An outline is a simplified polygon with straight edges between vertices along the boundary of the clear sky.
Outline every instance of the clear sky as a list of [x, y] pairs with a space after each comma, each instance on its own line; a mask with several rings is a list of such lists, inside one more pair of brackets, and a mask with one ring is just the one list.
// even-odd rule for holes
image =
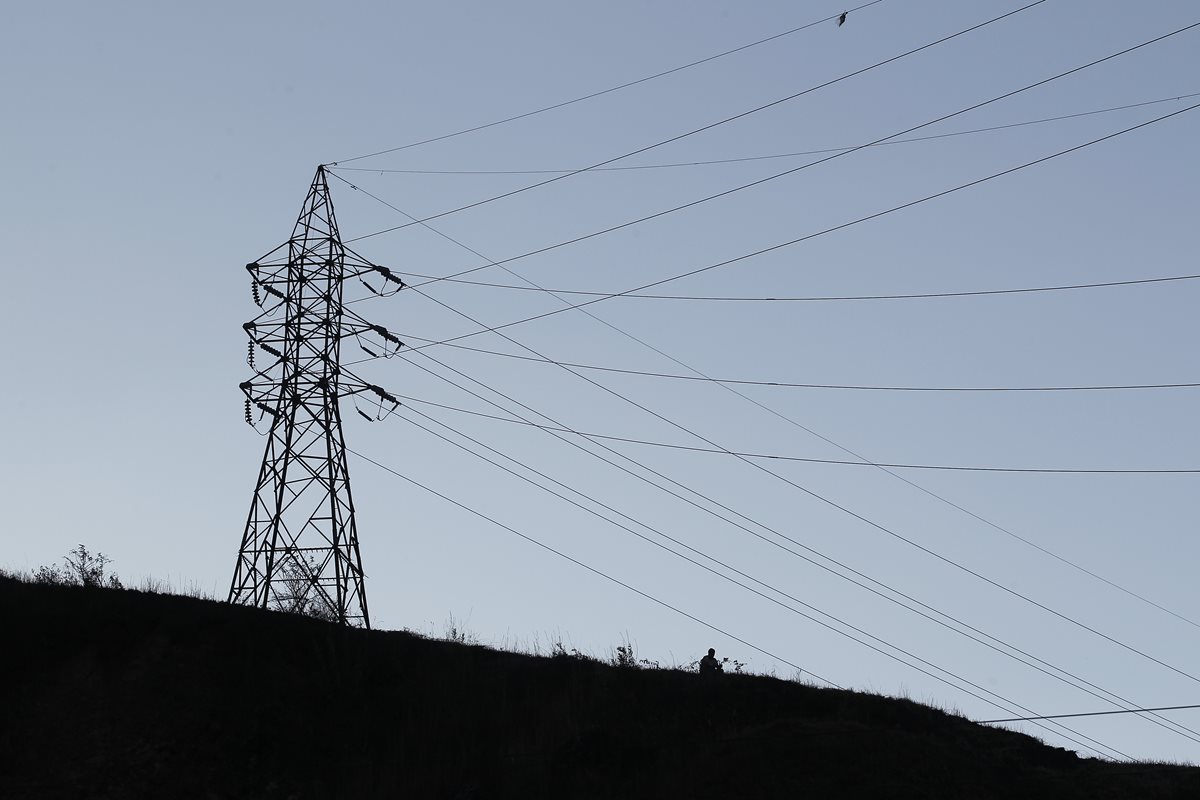
[[[244, 265], [287, 239], [317, 163], [339, 162], [331, 187], [344, 236], [359, 237], [408, 221], [351, 184], [416, 217], [437, 214], [545, 179], [547, 174], [475, 174], [582, 168], [660, 142], [846, 75], [1021, 7], [1024, 3], [887, 0], [732, 55], [541, 115], [373, 158], [349, 159], [509, 117], [651, 75], [842, 12], [833, 3], [616, 3], [24, 3], [8, 10], [0, 42], [7, 189], [0, 197], [6, 243], [3, 364], [0, 565], [24, 570], [57, 560], [78, 541], [109, 554], [126, 580], [150, 575], [226, 594], [264, 441], [241, 421], [246, 321], [255, 314]], [[1109, 710], [1116, 706], [1045, 674], [1061, 668], [1095, 693], [1148, 707], [1199, 703], [1197, 475], [925, 471], [767, 460], [608, 441], [606, 446], [671, 478], [761, 538], [660, 491], [539, 430], [413, 403], [400, 416], [369, 425], [345, 405], [349, 447], [728, 633], [720, 634], [594, 575], [357, 458], [350, 460], [374, 627], [440, 631], [451, 615], [486, 642], [524, 646], [556, 640], [603, 656], [627, 638], [645, 658], [686, 664], [708, 649], [789, 678], [794, 665], [843, 686], [931, 701], [978, 719]], [[1023, 387], [1195, 383], [1198, 280], [1077, 290], [908, 300], [752, 303], [618, 298], [507, 329], [461, 341], [475, 348], [625, 369], [776, 382], [924, 387]], [[695, 446], [807, 458], [985, 468], [1200, 469], [1199, 388], [1007, 393], [858, 391], [722, 385], [591, 370], [593, 385], [555, 365], [440, 346], [354, 370], [399, 395], [507, 416], [431, 373], [489, 386], [577, 431]], [[945, 293], [1124, 281], [1194, 275], [1200, 109], [913, 207], [659, 287], [660, 294], [766, 297]], [[1097, 139], [1195, 104], [1200, 27], [909, 135], [932, 136], [1161, 101], [1050, 122], [864, 149], [674, 213], [544, 253], [468, 276], [479, 281], [614, 293], [813, 234]], [[1196, 3], [1049, 0], [953, 40], [613, 165], [640, 166], [767, 156], [859, 145], [903, 131], [1200, 21]], [[506, 259], [704, 198], [824, 157], [815, 155], [580, 174], [428, 223], [489, 259]], [[1006, 697], [999, 709], [691, 565], [416, 428], [417, 410], [795, 598], [759, 590], [842, 631], [849, 624], [887, 643], [874, 645], [960, 685]], [[1074, 732], [1022, 727], [1056, 744], [1136, 757], [1200, 761], [1200, 736], [1125, 715], [1067, 720]], [[417, 226], [355, 242], [356, 251], [395, 270], [439, 277], [486, 263], [435, 232]], [[1043, 673], [857, 587], [763, 539], [825, 555], [1017, 649]], [[355, 306], [413, 343], [471, 333], [477, 326], [412, 291]], [[547, 294], [440, 281], [423, 292], [491, 326], [561, 307]], [[1200, 732], [1200, 710], [1165, 715]]]

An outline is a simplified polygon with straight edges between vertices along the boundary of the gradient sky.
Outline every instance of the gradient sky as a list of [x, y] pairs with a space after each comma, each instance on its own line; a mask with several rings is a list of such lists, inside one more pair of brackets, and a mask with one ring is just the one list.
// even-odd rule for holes
[[[892, 0], [657, 80], [505, 125], [370, 159], [348, 159], [508, 117], [676, 67], [843, 11], [834, 3], [616, 3], [24, 3], [9, 10], [0, 39], [8, 190], [0, 196], [7, 241], [5, 311], [0, 323], [5, 372], [0, 565], [24, 570], [55, 561], [79, 541], [108, 554], [128, 582], [150, 575], [226, 595], [264, 441], [243, 423], [239, 382], [248, 379], [242, 323], [255, 314], [243, 265], [287, 239], [317, 163], [341, 161], [331, 188], [344, 237], [359, 237], [408, 220], [349, 184], [423, 217], [530, 184], [548, 176], [380, 172], [570, 170], [601, 162], [801, 91], [1021, 7], [1022, 3]], [[763, 471], [728, 456], [610, 442], [609, 446], [749, 518], [1141, 707], [1199, 703], [1197, 474], [1031, 474], [898, 470], [915, 487], [876, 467], [765, 461], [766, 469], [1002, 586], [984, 582]], [[914, 697], [985, 719], [1014, 716], [698, 569], [412, 426], [413, 412], [368, 426], [345, 405], [349, 447], [752, 644], [752, 649], [570, 564], [355, 457], [350, 460], [374, 627], [441, 631], [450, 615], [489, 644], [545, 647], [554, 639], [602, 656], [627, 639], [646, 658], [686, 664], [708, 649], [789, 678], [794, 664], [842, 686]], [[612, 298], [589, 312], [709, 376], [786, 382], [945, 387], [1196, 383], [1197, 280], [1114, 288], [921, 300], [750, 304]], [[1200, 109], [939, 199], [661, 287], [687, 295], [812, 296], [970, 291], [1156, 278], [1194, 274]], [[1189, 107], [1199, 89], [1200, 28], [912, 134], [950, 133], [1161, 100], [1165, 102], [1034, 125], [866, 149], [683, 211], [506, 265], [541, 286], [614, 293], [843, 224]], [[738, 387], [591, 371], [587, 377], [728, 449], [816, 458], [916, 464], [1103, 469], [1200, 469], [1197, 388], [1053, 393], [935, 393]], [[858, 145], [904, 130], [1200, 21], [1195, 3], [1049, 0], [1002, 21], [824, 89], [618, 163], [631, 166], [770, 155]], [[1040, 714], [1111, 710], [1114, 706], [876, 597], [533, 429], [411, 403], [418, 410], [845, 622]], [[714, 165], [585, 173], [429, 223], [490, 259], [508, 258], [739, 186], [820, 157], [805, 156]], [[702, 442], [556, 366], [437, 346], [421, 352], [578, 430], [688, 445]], [[686, 369], [576, 310], [504, 331], [554, 360], [679, 374]], [[1124, 715], [1068, 721], [1076, 739], [1135, 757], [1200, 761], [1200, 740]], [[354, 243], [363, 256], [402, 272], [444, 276], [485, 262], [430, 230], [414, 227]], [[455, 376], [418, 355], [359, 367], [360, 374], [398, 394], [488, 413], [502, 413], [417, 367]], [[425, 292], [492, 326], [561, 306], [545, 294], [442, 282]], [[476, 327], [412, 291], [355, 308], [413, 341], [460, 335]], [[1164, 611], [1017, 540], [1018, 536], [1169, 610]], [[516, 354], [518, 344], [484, 334], [462, 344]], [[502, 284], [520, 280], [494, 266], [470, 277]], [[1076, 750], [1061, 729], [1020, 728]], [[1200, 732], [1200, 711], [1167, 715]]]

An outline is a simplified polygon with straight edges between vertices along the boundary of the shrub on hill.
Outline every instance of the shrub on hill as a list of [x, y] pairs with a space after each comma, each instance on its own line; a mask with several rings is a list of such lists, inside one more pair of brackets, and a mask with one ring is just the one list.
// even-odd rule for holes
[[62, 558], [63, 566], [51, 565], [42, 565], [31, 576], [35, 582], [53, 585], [81, 586], [90, 588], [103, 587], [118, 589], [125, 588], [116, 573], [105, 573], [112, 560], [102, 552], [92, 553], [81, 543]]

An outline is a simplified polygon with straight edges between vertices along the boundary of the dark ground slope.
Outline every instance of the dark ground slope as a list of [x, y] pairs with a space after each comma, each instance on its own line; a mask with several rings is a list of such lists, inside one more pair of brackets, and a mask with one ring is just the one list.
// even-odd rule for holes
[[770, 678], [726, 675], [712, 682], [678, 672], [624, 669], [568, 658], [537, 658], [424, 639], [403, 633], [345, 630], [318, 621], [185, 598], [121, 591], [39, 586], [0, 579], [0, 607], [7, 630], [0, 649], [0, 798], [618, 798], [925, 797], [968, 798], [1199, 798], [1200, 769], [1081, 760], [1022, 735], [983, 727], [915, 703], [835, 690], [820, 690]]

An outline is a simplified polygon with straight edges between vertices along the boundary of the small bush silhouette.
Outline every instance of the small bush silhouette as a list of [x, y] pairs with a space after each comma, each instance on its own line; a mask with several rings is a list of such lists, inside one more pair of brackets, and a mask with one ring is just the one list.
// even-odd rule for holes
[[115, 573], [106, 575], [106, 570], [111, 563], [111, 559], [101, 552], [92, 553], [81, 543], [63, 558], [63, 566], [51, 565], [43, 565], [33, 572], [33, 578], [35, 582], [53, 585], [67, 585], [91, 588], [103, 587], [123, 590], [123, 584]]
[[635, 668], [639, 666], [632, 644], [628, 643], [616, 647], [612, 662], [613, 666], [630, 669]]

